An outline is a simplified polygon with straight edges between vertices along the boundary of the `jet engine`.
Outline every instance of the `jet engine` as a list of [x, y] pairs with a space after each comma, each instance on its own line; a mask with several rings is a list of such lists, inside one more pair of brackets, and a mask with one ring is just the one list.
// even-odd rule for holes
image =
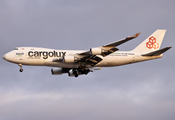
[[51, 71], [52, 75], [62, 75], [63, 73], [62, 69], [56, 68], [52, 68]]
[[105, 53], [109, 51], [99, 48], [91, 48], [90, 51], [91, 55], [103, 55], [101, 54]]
[[64, 56], [63, 59], [64, 62], [67, 63], [74, 63], [78, 61], [79, 59], [77, 57], [71, 56]]

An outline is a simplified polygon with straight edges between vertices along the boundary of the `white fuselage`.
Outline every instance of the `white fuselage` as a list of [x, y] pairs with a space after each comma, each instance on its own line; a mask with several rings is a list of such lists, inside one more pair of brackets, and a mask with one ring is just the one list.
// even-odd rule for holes
[[[69, 56], [74, 55], [78, 53], [84, 52], [86, 51], [70, 50], [59, 50], [43, 48], [31, 47], [20, 47], [16, 50], [14, 50], [4, 55], [4, 58], [8, 61], [13, 63], [25, 65], [42, 66], [47, 66], [65, 68], [77, 68], [79, 65], [76, 63], [54, 62], [52, 61], [54, 58], [58, 58], [58, 59], [64, 56]], [[149, 60], [153, 59], [160, 58], [163, 56], [162, 54], [158, 56], [147, 57], [145, 56], [140, 56], [144, 53], [135, 52], [131, 51], [117, 51], [105, 57], [104, 57], [100, 55], [97, 56], [101, 58], [104, 59], [93, 67], [110, 67], [122, 65], [129, 64], [137, 62]]]
[[160, 58], [164, 55], [161, 53], [163, 53], [170, 49], [172, 47], [168, 47], [161, 49], [160, 48], [161, 44], [165, 34], [166, 30], [158, 29], [134, 49], [130, 51], [117, 51], [120, 49], [116, 48], [116, 47], [126, 42], [138, 37], [141, 33], [137, 33], [131, 37], [127, 37], [121, 40], [110, 43], [99, 47], [91, 48], [88, 50], [58, 50], [45, 48], [29, 47], [20, 47], [16, 48], [12, 51], [4, 55], [3, 58], [8, 61], [19, 65], [20, 66], [20, 70], [18, 71], [23, 72], [22, 65], [42, 66], [59, 67], [57, 68], [52, 68], [51, 71], [52, 75], [61, 75], [67, 72], [69, 76], [77, 77], [80, 75], [86, 75], [90, 72], [92, 72], [95, 70], [99, 70], [103, 67], [110, 67], [124, 65], [143, 61]]

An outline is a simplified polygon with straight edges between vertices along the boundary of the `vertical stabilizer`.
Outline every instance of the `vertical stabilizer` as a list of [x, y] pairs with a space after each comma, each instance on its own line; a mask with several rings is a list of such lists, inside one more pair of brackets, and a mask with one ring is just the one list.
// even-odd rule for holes
[[145, 40], [132, 51], [141, 52], [151, 52], [159, 49], [161, 45], [163, 39], [166, 32], [166, 30], [160, 29], [157, 30]]

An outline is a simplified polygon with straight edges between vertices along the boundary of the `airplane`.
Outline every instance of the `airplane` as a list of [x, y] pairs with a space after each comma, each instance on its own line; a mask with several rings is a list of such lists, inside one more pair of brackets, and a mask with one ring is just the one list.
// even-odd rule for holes
[[77, 77], [80, 75], [86, 75], [90, 72], [92, 72], [96, 70], [100, 70], [103, 67], [111, 67], [129, 64], [144, 61], [160, 58], [164, 55], [161, 53], [163, 53], [170, 49], [172, 47], [166, 47], [162, 49], [160, 49], [161, 44], [163, 39], [166, 32], [166, 30], [162, 29], [158, 29], [133, 50], [129, 51], [117, 51], [120, 49], [116, 48], [116, 47], [126, 42], [138, 37], [141, 33], [137, 33], [131, 37], [127, 37], [124, 39], [108, 44], [98, 47], [90, 48], [90, 50], [60, 50], [44, 48], [32, 47], [18, 47], [11, 51], [5, 54], [3, 57], [5, 60], [19, 65], [20, 66], [20, 70], [18, 71], [23, 72], [22, 65], [42, 66], [44, 66], [57, 67], [51, 69], [51, 73], [54, 75], [61, 75], [67, 72], [69, 76]]

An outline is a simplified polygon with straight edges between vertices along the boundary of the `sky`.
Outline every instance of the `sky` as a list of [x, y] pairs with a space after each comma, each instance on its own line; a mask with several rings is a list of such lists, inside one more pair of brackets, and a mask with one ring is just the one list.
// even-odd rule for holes
[[[153, 0], [151, 1], [145, 0], [90, 0], [5, 0], [0, 0], [0, 65], [0, 120], [61, 120], [151, 120], [175, 120], [175, 110], [175, 65], [174, 61], [175, 31], [175, 1], [171, 0]], [[67, 74], [59, 76], [50, 74], [51, 67], [27, 66], [23, 66], [24, 71], [20, 74], [18, 65], [7, 62], [1, 57], [6, 53], [12, 50], [16, 47], [39, 47], [59, 49], [84, 50], [88, 50], [93, 47], [97, 47], [132, 35], [138, 32], [142, 32], [139, 37], [119, 46], [119, 50], [125, 51], [133, 49], [157, 29], [167, 29], [161, 48], [172, 46], [170, 50], [166, 52], [162, 58], [154, 60], [116, 67], [101, 68], [102, 70], [77, 77], [79, 78], [69, 77]]]

